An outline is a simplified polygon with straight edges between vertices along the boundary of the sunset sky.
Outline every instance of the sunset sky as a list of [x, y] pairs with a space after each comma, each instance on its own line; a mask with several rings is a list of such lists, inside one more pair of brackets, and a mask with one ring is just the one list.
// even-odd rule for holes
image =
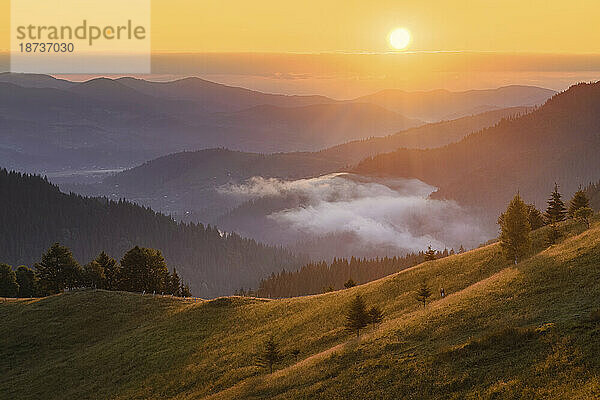
[[[223, 76], [222, 81], [269, 90], [304, 92], [318, 90], [306, 80], [326, 77], [316, 85], [329, 94], [344, 97], [390, 86], [411, 89], [438, 87], [460, 88], [494, 86], [496, 81], [500, 83], [536, 83], [560, 89], [570, 83], [569, 75], [576, 79], [594, 79], [600, 69], [597, 18], [600, 13], [600, 3], [596, 0], [452, 0], [379, 0], [375, 1], [331, 0], [308, 0], [297, 2], [275, 0], [235, 1], [152, 0], [152, 49], [154, 53], [246, 53], [235, 57], [214, 55], [183, 62], [157, 62], [159, 74]], [[388, 40], [391, 30], [402, 27], [411, 33], [411, 40], [405, 51], [394, 51]], [[313, 55], [318, 53], [370, 54], [394, 53], [375, 59], [367, 57], [325, 58]], [[8, 49], [8, 22], [0, 25], [1, 49]], [[4, 17], [8, 18], [8, 0], [0, 0]], [[263, 53], [285, 53], [285, 56], [270, 56]], [[299, 53], [310, 53], [309, 57], [295, 57]], [[439, 52], [454, 52], [450, 58]], [[546, 54], [542, 59], [530, 53]], [[473, 71], [482, 72], [475, 78], [471, 75]], [[471, 53], [485, 53], [474, 57]], [[555, 79], [560, 72], [562, 80]]]

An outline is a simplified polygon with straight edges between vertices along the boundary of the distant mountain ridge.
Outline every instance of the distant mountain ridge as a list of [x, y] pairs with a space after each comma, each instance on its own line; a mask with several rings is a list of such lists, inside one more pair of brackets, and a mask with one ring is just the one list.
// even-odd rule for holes
[[407, 116], [431, 122], [447, 119], [452, 119], [501, 108], [506, 108], [518, 106], [533, 106], [542, 104], [557, 92], [553, 90], [531, 86], [512, 85], [493, 89], [487, 89], [469, 90], [461, 92], [452, 92], [442, 89], [417, 92], [409, 92], [393, 89], [384, 90], [373, 94], [354, 99], [355, 102], [366, 102], [379, 105], [390, 110], [395, 111]]
[[[131, 166], [173, 152], [219, 147], [256, 152], [309, 151], [373, 135], [384, 135], [421, 124], [419, 120], [410, 119], [372, 104], [354, 104], [330, 101], [318, 96], [296, 96], [272, 95], [211, 83], [194, 78], [162, 84], [127, 78], [117, 79], [97, 78], [82, 83], [65, 81], [41, 75], [0, 74], [0, 154], [9, 166], [30, 171], [105, 168]], [[222, 107], [208, 101], [226, 101]], [[192, 90], [197, 86], [207, 89]]]

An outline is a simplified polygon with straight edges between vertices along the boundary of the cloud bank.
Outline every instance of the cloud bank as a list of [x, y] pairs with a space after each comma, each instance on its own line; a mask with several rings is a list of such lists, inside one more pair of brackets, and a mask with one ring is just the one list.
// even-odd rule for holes
[[297, 198], [295, 206], [269, 212], [266, 218], [277, 223], [283, 235], [294, 235], [298, 238], [319, 237], [341, 234], [352, 234], [362, 246], [370, 248], [394, 248], [400, 253], [421, 251], [429, 245], [436, 249], [457, 248], [462, 244], [466, 247], [473, 247], [487, 240], [492, 233], [482, 227], [476, 219], [454, 201], [430, 199], [430, 195], [437, 188], [415, 179], [386, 179], [367, 177], [344, 173], [336, 173], [315, 178], [290, 181], [255, 177], [243, 184], [226, 186], [220, 189], [221, 193], [252, 201], [263, 198]]

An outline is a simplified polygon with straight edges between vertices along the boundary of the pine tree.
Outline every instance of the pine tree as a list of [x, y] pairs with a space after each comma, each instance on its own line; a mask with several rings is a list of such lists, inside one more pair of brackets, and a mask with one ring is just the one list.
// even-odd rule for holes
[[361, 331], [360, 330], [368, 325], [369, 321], [369, 315], [366, 309], [366, 306], [364, 301], [360, 295], [356, 295], [356, 296], [351, 302], [348, 308], [346, 316], [346, 325], [345, 323], [346, 329], [356, 333], [358, 339]]
[[514, 260], [515, 264], [519, 261], [519, 259], [527, 254], [531, 245], [529, 234], [531, 230], [528, 219], [528, 211], [527, 207], [518, 194], [512, 200], [500, 221], [501, 223], [501, 234], [500, 236], [501, 246], [506, 256], [510, 260]]
[[422, 282], [420, 287], [416, 294], [416, 299], [420, 302], [422, 302], [424, 307], [426, 306], [426, 301], [427, 301], [429, 297], [431, 297], [432, 293], [431, 289], [430, 289], [425, 280]]
[[17, 280], [16, 275], [11, 266], [7, 264], [0, 264], [0, 297], [17, 297], [19, 290], [19, 286]]
[[565, 220], [566, 216], [566, 208], [561, 198], [562, 197], [558, 190], [558, 186], [556, 183], [554, 189], [547, 203], [548, 205], [545, 215], [544, 215], [548, 224], [560, 222]]
[[350, 278], [344, 283], [344, 287], [347, 289], [351, 288], [355, 286], [356, 286], [356, 284], [352, 278]]
[[82, 268], [73, 256], [72, 252], [68, 248], [56, 242], [42, 257], [41, 262], [34, 265], [36, 269], [42, 294], [52, 294], [61, 292], [66, 288], [74, 288], [81, 284], [82, 278]]
[[429, 245], [427, 250], [424, 254], [425, 256], [424, 260], [427, 261], [432, 261], [436, 260], [436, 254], [435, 250], [432, 249], [430, 245]]
[[181, 281], [179, 276], [177, 273], [176, 269], [174, 267], [172, 275], [169, 278], [169, 290], [170, 294], [175, 295], [173, 296], [181, 297]]
[[585, 208], [589, 208], [590, 206], [589, 200], [585, 192], [580, 187], [578, 191], [574, 194], [572, 199], [570, 200], [568, 213], [571, 218], [575, 218], [575, 213], [580, 209]]
[[281, 360], [281, 355], [279, 350], [278, 345], [275, 341], [273, 336], [271, 335], [267, 340], [264, 345], [264, 350], [259, 354], [258, 361], [258, 365], [269, 368], [270, 373], [272, 373], [274, 365]]
[[382, 322], [383, 318], [383, 313], [377, 306], [373, 306], [369, 309], [368, 313], [369, 317], [369, 324], [376, 325]]

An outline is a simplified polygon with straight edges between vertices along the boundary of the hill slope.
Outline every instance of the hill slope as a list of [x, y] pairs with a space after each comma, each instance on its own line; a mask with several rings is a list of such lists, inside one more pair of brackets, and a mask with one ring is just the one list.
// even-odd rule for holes
[[40, 177], [23, 175], [0, 169], [0, 262], [16, 265], [38, 262], [41, 256], [55, 241], [71, 248], [82, 265], [92, 260], [102, 251], [118, 259], [128, 250], [136, 245], [161, 249], [170, 268], [176, 267], [197, 296], [214, 296], [232, 293], [241, 287], [256, 286], [261, 278], [273, 272], [300, 265], [303, 260], [299, 260], [284, 250], [266, 246], [234, 234], [225, 236], [215, 227], [192, 224], [181, 224], [166, 216], [125, 201], [112, 202], [102, 198], [88, 198], [63, 193]]
[[[600, 224], [596, 221], [591, 230], [580, 233], [581, 226], [569, 226], [570, 238], [540, 253], [544, 232], [535, 232], [534, 242], [537, 254], [516, 266], [508, 264], [500, 254], [498, 244], [419, 265], [383, 279], [344, 291], [291, 299], [271, 300], [231, 297], [202, 302], [98, 291], [64, 294], [37, 300], [7, 301], [0, 303], [0, 316], [4, 322], [0, 327], [0, 391], [11, 398], [30, 399], [43, 398], [183, 399], [200, 398], [223, 399], [254, 398], [285, 399], [396, 398], [545, 398], [550, 399], [597, 398], [600, 392], [600, 347], [597, 340], [600, 329], [597, 298], [600, 294]], [[343, 330], [343, 307], [359, 292], [369, 304], [378, 304], [386, 313], [383, 324], [364, 333], [359, 342]], [[256, 365], [255, 354], [269, 334], [274, 334], [285, 356], [279, 370], [268, 376]], [[414, 291], [424, 278], [436, 292], [441, 285], [449, 295], [442, 300], [434, 293], [433, 302], [423, 309], [414, 299]], [[293, 348], [300, 350], [299, 363], [289, 355]]]
[[582, 185], [598, 181], [600, 175], [600, 83], [577, 85], [554, 97], [537, 110], [515, 119], [502, 121], [495, 126], [468, 136], [461, 141], [438, 149], [424, 150], [400, 149], [391, 153], [379, 155], [365, 160], [355, 169], [356, 173], [417, 178], [440, 188], [439, 196], [454, 199], [465, 205], [481, 206], [496, 216], [503, 205], [507, 203], [518, 189], [525, 198], [534, 200], [538, 206], [544, 203], [555, 182], [561, 186], [561, 191], [569, 195]]

